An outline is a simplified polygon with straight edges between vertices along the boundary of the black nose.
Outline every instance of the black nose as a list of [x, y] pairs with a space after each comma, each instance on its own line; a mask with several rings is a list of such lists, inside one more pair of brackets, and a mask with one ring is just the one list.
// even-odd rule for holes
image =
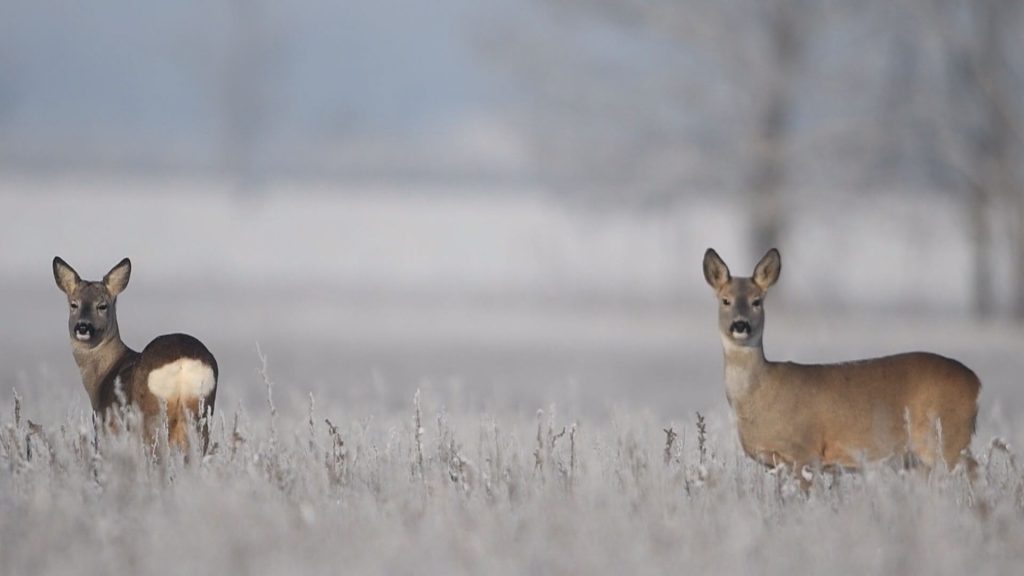
[[734, 333], [743, 333], [750, 334], [751, 329], [750, 323], [746, 321], [740, 320], [732, 323], [730, 327], [730, 331]]
[[79, 334], [86, 335], [91, 334], [93, 330], [93, 326], [89, 323], [85, 322], [78, 322], [75, 326], [75, 332]]

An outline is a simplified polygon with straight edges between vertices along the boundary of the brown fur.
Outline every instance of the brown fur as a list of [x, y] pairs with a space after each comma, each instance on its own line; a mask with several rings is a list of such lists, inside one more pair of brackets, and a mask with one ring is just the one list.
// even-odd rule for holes
[[[183, 358], [192, 358], [201, 361], [212, 368], [216, 379], [219, 375], [215, 358], [199, 340], [187, 334], [171, 334], [159, 336], [146, 346], [135, 365], [132, 379], [135, 387], [141, 391], [134, 400], [143, 414], [160, 415], [162, 408], [160, 399], [150, 392], [147, 386], [148, 377], [151, 372], [167, 364]], [[167, 424], [170, 442], [182, 447], [187, 446], [188, 423], [198, 424], [203, 415], [212, 415], [215, 403], [216, 385], [205, 398], [194, 397], [173, 401], [166, 406]], [[204, 452], [208, 443], [208, 426], [204, 419], [200, 432], [204, 443]], [[150, 418], [151, 422], [158, 423], [158, 418]]]
[[719, 328], [725, 354], [727, 396], [735, 414], [742, 448], [749, 456], [767, 465], [786, 464], [799, 471], [805, 466], [831, 468], [857, 469], [862, 463], [911, 456], [929, 469], [941, 463], [951, 467], [963, 461], [970, 467], [974, 464], [967, 451], [975, 428], [981, 382], [974, 373], [960, 362], [931, 353], [916, 352], [839, 364], [813, 365], [769, 361], [764, 358], [762, 339], [764, 319], [763, 300], [781, 272], [781, 259], [777, 251], [768, 252], [750, 278], [732, 278], [725, 264], [711, 248], [704, 257], [704, 274], [719, 300]]
[[[116, 314], [116, 297], [127, 285], [130, 274], [130, 262], [125, 258], [99, 282], [83, 281], [69, 265], [58, 257], [53, 262], [54, 276], [59, 288], [67, 294], [70, 308], [69, 325], [73, 354], [81, 372], [83, 382], [95, 414], [105, 419], [110, 409], [126, 405], [136, 405], [143, 416], [143, 429], [147, 442], [154, 442], [164, 414], [161, 400], [149, 391], [148, 375], [154, 370], [182, 358], [194, 358], [212, 368], [215, 381], [219, 376], [216, 359], [198, 339], [184, 334], [170, 334], [157, 337], [140, 353], [128, 348], [120, 338]], [[204, 423], [199, 431], [206, 449], [208, 442], [208, 429], [204, 415], [213, 413], [216, 392], [216, 384], [206, 397], [185, 399], [166, 406], [166, 419], [170, 443], [184, 449], [188, 443], [188, 424]], [[77, 337], [80, 324], [88, 326], [89, 338], [83, 340]]]

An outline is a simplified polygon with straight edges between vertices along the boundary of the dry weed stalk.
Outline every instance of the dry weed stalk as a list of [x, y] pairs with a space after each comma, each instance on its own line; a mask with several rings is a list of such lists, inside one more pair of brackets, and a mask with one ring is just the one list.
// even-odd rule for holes
[[273, 382], [269, 376], [267, 355], [263, 352], [259, 342], [256, 342], [256, 349], [260, 364], [258, 372], [265, 386], [266, 392], [266, 397], [270, 415], [270, 431], [269, 442], [272, 448], [276, 444], [277, 438], [277, 428], [276, 426], [277, 412], [276, 406], [273, 400]]
[[707, 435], [706, 422], [704, 416], [698, 411], [696, 414], [696, 425], [698, 433], [697, 437], [699, 453], [699, 463], [701, 467], [705, 466], [707, 458]]
[[414, 396], [414, 437], [416, 449], [416, 472], [422, 480], [425, 480], [425, 465], [423, 445], [423, 436], [425, 432], [422, 423], [421, 392], [418, 388]]
[[678, 436], [671, 424], [670, 427], [663, 430], [666, 435], [665, 447], [664, 448], [663, 459], [665, 466], [669, 465], [672, 459], [674, 443]]
[[576, 435], [578, 428], [578, 422], [573, 422], [570, 433], [570, 457], [569, 480], [569, 485], [571, 487], [576, 475], [576, 464], [577, 460], [576, 449]]
[[336, 486], [344, 484], [348, 470], [348, 456], [344, 440], [341, 436], [338, 427], [333, 424], [329, 419], [325, 418], [325, 422], [328, 428], [328, 433], [332, 440], [331, 451], [326, 457], [326, 464], [331, 483]]

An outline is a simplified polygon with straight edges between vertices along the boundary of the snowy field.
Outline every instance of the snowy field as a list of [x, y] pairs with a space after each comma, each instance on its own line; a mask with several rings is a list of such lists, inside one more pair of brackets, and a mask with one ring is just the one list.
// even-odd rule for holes
[[724, 413], [713, 411], [702, 434], [695, 417], [679, 415], [669, 444], [665, 420], [628, 409], [606, 420], [583, 419], [552, 409], [523, 418], [450, 413], [427, 396], [411, 399], [404, 414], [330, 418], [313, 402], [306, 413], [273, 413], [269, 401], [260, 415], [227, 407], [218, 414], [214, 453], [206, 457], [151, 456], [131, 437], [96, 436], [87, 418], [75, 415], [29, 423], [24, 412], [40, 412], [31, 406], [9, 407], [0, 420], [0, 566], [5, 574], [312, 574], [332, 572], [363, 574], [654, 574], [682, 572], [726, 574], [862, 573], [1013, 574], [1024, 559], [1024, 476], [1000, 443], [975, 442], [984, 470], [973, 487], [960, 474], [925, 477], [884, 468], [818, 482], [806, 496], [787, 477], [770, 474], [738, 453]]
[[[829, 243], [829, 228], [806, 217], [794, 229], [812, 243], [795, 243], [767, 312], [766, 349], [769, 357], [810, 363], [925, 349], [956, 357], [975, 369], [983, 381], [979, 432], [972, 447], [984, 466], [981, 481], [972, 487], [957, 475], [925, 478], [884, 469], [819, 482], [808, 496], [740, 455], [725, 401], [713, 302], [700, 275], [700, 254], [714, 244], [739, 273], [759, 255], [745, 254], [729, 232], [731, 205], [708, 201], [662, 216], [577, 215], [532, 197], [436, 200], [390, 194], [323, 199], [308, 195], [239, 201], [216, 191], [194, 190], [185, 208], [154, 192], [77, 195], [71, 183], [39, 191], [7, 182], [2, 201], [0, 310], [6, 327], [0, 334], [0, 574], [218, 573], [488, 574], [765, 573], [1013, 573], [1024, 560], [1024, 478], [1011, 457], [1023, 441], [1024, 331], [1004, 322], [976, 323], [963, 315], [967, 282], [945, 277], [946, 270], [966, 268], [955, 212], [938, 207], [918, 225], [900, 203], [866, 224], [871, 234], [832, 230], [871, 242]], [[67, 340], [65, 304], [50, 275], [49, 260], [58, 252], [89, 278], [98, 278], [123, 255], [135, 260], [133, 281], [117, 305], [123, 338], [137, 349], [157, 333], [186, 330], [206, 340], [222, 365], [214, 453], [202, 459], [152, 458], [130, 437], [96, 437]], [[908, 275], [943, 289], [907, 295]], [[827, 267], [834, 249], [849, 265]], [[707, 420], [703, 441], [695, 420], [698, 410]], [[996, 436], [1008, 440], [1010, 453], [990, 444]], [[932, 233], [931, 249], [909, 242]], [[666, 452], [666, 428], [679, 434]]]

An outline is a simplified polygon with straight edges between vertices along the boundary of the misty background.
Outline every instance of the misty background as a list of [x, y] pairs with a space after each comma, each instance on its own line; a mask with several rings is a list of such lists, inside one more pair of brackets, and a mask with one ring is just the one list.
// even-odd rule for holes
[[263, 392], [255, 346], [259, 342], [284, 402], [301, 407], [310, 391], [332, 408], [355, 413], [405, 407], [418, 386], [469, 409], [530, 411], [553, 401], [581, 413], [625, 405], [668, 417], [722, 403], [720, 355], [713, 302], [699, 270], [703, 251], [711, 245], [743, 276], [771, 245], [781, 249], [785, 270], [769, 304], [766, 346], [770, 358], [825, 362], [923, 347], [961, 358], [983, 376], [985, 406], [1018, 407], [1024, 294], [1024, 5], [1010, 0], [907, 0], [848, 3], [834, 0], [451, 0], [179, 2], [144, 6], [121, 0], [85, 4], [1, 0], [0, 7], [0, 312], [3, 318], [0, 388], [78, 408], [87, 406], [68, 347], [64, 299], [53, 284], [49, 261], [58, 253], [88, 279], [98, 279], [124, 255], [134, 260], [131, 288], [118, 300], [122, 336], [137, 350], [160, 332], [187, 331], [206, 341], [222, 363], [221, 402], [258, 405]]

